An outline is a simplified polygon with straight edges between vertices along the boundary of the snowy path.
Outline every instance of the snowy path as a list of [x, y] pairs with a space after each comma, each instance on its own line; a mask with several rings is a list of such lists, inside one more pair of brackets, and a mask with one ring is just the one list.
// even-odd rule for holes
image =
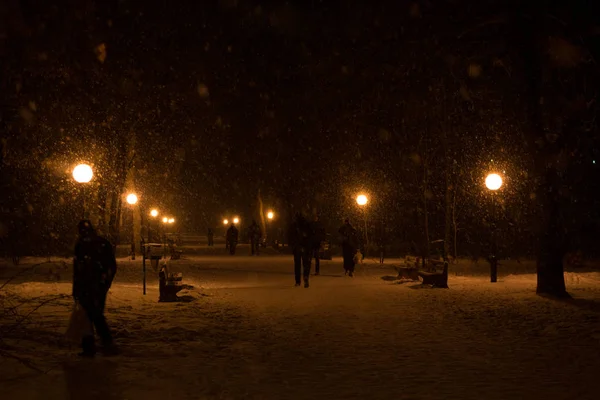
[[[0, 368], [3, 399], [71, 399], [86, 398], [123, 399], [405, 399], [512, 399], [517, 398], [576, 399], [598, 399], [597, 373], [600, 369], [600, 274], [568, 274], [569, 290], [577, 300], [565, 303], [534, 296], [535, 279], [533, 275], [507, 276], [492, 286], [485, 278], [451, 277], [449, 290], [416, 288], [415, 283], [398, 284], [380, 279], [385, 275], [393, 275], [393, 269], [370, 265], [361, 268], [354, 279], [343, 277], [338, 261], [324, 262], [322, 276], [312, 278], [310, 289], [294, 288], [289, 256], [229, 257], [218, 254], [173, 262], [173, 270], [182, 270], [185, 282], [195, 287], [184, 294], [189, 302], [157, 303], [156, 280], [151, 281], [147, 297], [142, 296], [138, 262], [121, 261], [118, 281], [110, 294], [106, 312], [124, 354], [119, 357], [77, 361], [60, 337], [69, 312], [69, 298], [38, 311], [37, 324], [14, 346], [27, 346], [27, 358], [51, 368], [47, 375], [33, 373], [12, 360], [3, 360]], [[66, 274], [60, 282], [17, 282], [8, 289], [24, 297], [68, 293], [70, 286]]]

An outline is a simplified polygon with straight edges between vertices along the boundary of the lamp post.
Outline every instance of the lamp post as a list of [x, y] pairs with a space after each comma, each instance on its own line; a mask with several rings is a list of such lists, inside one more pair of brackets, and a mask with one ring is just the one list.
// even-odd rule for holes
[[151, 217], [154, 222], [154, 228], [152, 227], [152, 223], [149, 224], [148, 235], [148, 241], [151, 242], [156, 235], [152, 236], [153, 229], [155, 229], [157, 234], [159, 230], [159, 229], [157, 217], [159, 216], [159, 212], [158, 209], [155, 208], [151, 209], [150, 214]]
[[[84, 184], [89, 183], [93, 177], [93, 171], [90, 165], [83, 163], [76, 165], [72, 172], [73, 177], [76, 182]], [[85, 190], [85, 186], [82, 186], [82, 194], [81, 192], [82, 200], [82, 216], [84, 220], [86, 217], [86, 204], [85, 200], [86, 195]]]
[[166, 226], [169, 222], [169, 218], [168, 217], [164, 217], [162, 218], [163, 226], [163, 233], [162, 231], [163, 237], [166, 233]]
[[356, 201], [358, 205], [362, 208], [363, 212], [365, 227], [365, 246], [363, 258], [364, 257], [366, 256], [367, 249], [369, 246], [368, 234], [367, 219], [367, 215], [366, 206], [369, 200], [368, 200], [367, 196], [363, 194], [359, 194], [356, 198]]
[[[179, 245], [179, 241], [177, 236], [172, 227], [170, 233], [172, 234], [172, 238], [173, 244]], [[175, 223], [175, 218], [170, 217], [168, 221], [168, 224], [171, 225]]]
[[134, 207], [136, 203], [137, 205], [138, 199], [137, 194], [131, 193], [127, 195], [126, 199], [127, 203], [131, 206], [131, 218], [132, 224], [131, 229], [132, 227], [131, 234], [131, 259], [135, 261], [135, 235], [134, 230], [135, 232], [134, 215]]
[[267, 213], [267, 222], [265, 238], [265, 245], [267, 245], [267, 241], [269, 238], [269, 233], [271, 226], [271, 221], [273, 220], [274, 216], [274, 212], [271, 210], [270, 209]]
[[165, 258], [166, 256], [166, 249], [165, 249], [167, 242], [166, 237], [166, 233], [167, 225], [169, 222], [169, 218], [167, 217], [163, 217], [162, 220], [163, 225], [162, 226], [162, 235], [161, 240], [163, 248], [163, 254]]
[[[236, 228], [237, 228], [239, 233], [241, 233], [241, 221], [239, 217], [234, 217], [232, 221], [235, 226], [236, 224]], [[241, 237], [244, 237], [244, 235], [241, 235]]]
[[491, 191], [492, 203], [491, 246], [491, 253], [489, 261], [490, 263], [490, 278], [492, 283], [497, 282], [497, 272], [498, 262], [497, 258], [496, 227], [497, 218], [496, 213], [495, 196], [495, 192], [501, 188], [503, 184], [502, 177], [498, 174], [492, 173], [487, 175], [485, 182], [487, 189]]

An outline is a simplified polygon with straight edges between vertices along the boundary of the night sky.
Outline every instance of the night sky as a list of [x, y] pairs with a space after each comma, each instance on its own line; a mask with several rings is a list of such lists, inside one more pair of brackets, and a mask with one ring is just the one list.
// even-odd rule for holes
[[[258, 190], [266, 207], [276, 209], [283, 220], [295, 210], [321, 213], [330, 226], [337, 226], [344, 217], [360, 218], [353, 197], [360, 191], [370, 194], [372, 219], [395, 227], [394, 235], [404, 240], [420, 230], [426, 199], [433, 239], [443, 234], [446, 183], [451, 180], [462, 225], [472, 227], [471, 236], [484, 224], [489, 209], [482, 177], [491, 170], [504, 172], [507, 183], [501, 202], [506, 228], [525, 235], [535, 214], [531, 149], [528, 144], [526, 59], [522, 56], [523, 32], [515, 21], [530, 19], [541, 61], [542, 118], [546, 134], [559, 136], [557, 158], [563, 175], [565, 226], [573, 232], [582, 230], [582, 221], [597, 221], [598, 149], [598, 5], [591, 1], [573, 1], [539, 7], [506, 1], [269, 1], [231, 0], [212, 1], [3, 1], [0, 23], [0, 54], [2, 65], [3, 215], [15, 215], [39, 230], [66, 213], [77, 194], [68, 174], [74, 163], [85, 159], [97, 168], [96, 188], [99, 198], [134, 187], [141, 196], [144, 208], [155, 205], [173, 212], [187, 229], [203, 231], [234, 212], [246, 220], [258, 216]], [[465, 231], [462, 242], [471, 240]]]

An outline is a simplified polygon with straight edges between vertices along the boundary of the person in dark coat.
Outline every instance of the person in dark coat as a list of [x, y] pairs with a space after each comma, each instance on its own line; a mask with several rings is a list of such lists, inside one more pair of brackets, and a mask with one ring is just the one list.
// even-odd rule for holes
[[248, 230], [249, 237], [251, 246], [251, 255], [259, 255], [259, 250], [260, 240], [262, 236], [262, 233], [261, 229], [258, 225], [254, 219]]
[[343, 265], [346, 275], [353, 277], [355, 265], [355, 260], [354, 260], [358, 245], [357, 234], [356, 230], [353, 228], [348, 219], [346, 219], [344, 224], [339, 230], [339, 234], [341, 235], [342, 241]]
[[315, 275], [320, 275], [320, 254], [321, 244], [325, 238], [325, 230], [322, 224], [318, 215], [316, 215], [312, 225], [314, 234], [314, 254], [313, 254], [315, 261]]
[[300, 286], [301, 282], [301, 277], [303, 277], [305, 289], [309, 287], [309, 280], [311, 265], [311, 260], [314, 250], [315, 237], [310, 223], [301, 213], [297, 213], [295, 219], [289, 227], [288, 236], [288, 242], [293, 251], [294, 260], [295, 286]]
[[208, 245], [209, 247], [214, 246], [214, 233], [212, 229], [213, 228], [208, 228], [207, 235], [208, 241]]
[[[72, 294], [76, 302], [83, 307], [92, 325], [102, 340], [104, 354], [110, 354], [116, 352], [112, 336], [104, 315], [106, 297], [116, 273], [117, 267], [113, 248], [109, 241], [102, 237], [98, 236], [94, 228], [89, 220], [81, 220], [78, 225], [79, 237], [75, 247], [73, 275], [73, 286]], [[80, 356], [93, 357], [96, 352], [95, 340], [92, 332], [82, 338], [82, 347], [83, 351]]]
[[235, 250], [238, 242], [238, 238], [239, 232], [238, 230], [233, 223], [232, 223], [226, 234], [226, 241], [231, 255], [235, 255]]
[[379, 258], [380, 264], [384, 264], [385, 251], [385, 247], [388, 241], [387, 232], [385, 225], [382, 221], [381, 223], [376, 236], [376, 243], [378, 248]]

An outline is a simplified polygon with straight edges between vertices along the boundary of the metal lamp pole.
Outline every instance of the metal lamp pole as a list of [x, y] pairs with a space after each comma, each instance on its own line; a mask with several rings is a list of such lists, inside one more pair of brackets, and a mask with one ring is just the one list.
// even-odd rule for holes
[[134, 207], [136, 203], [137, 205], [138, 199], [137, 194], [131, 193], [127, 195], [126, 200], [129, 205], [130, 205], [131, 213], [131, 259], [135, 261], [135, 233], [134, 212], [135, 214]]
[[268, 241], [270, 236], [271, 226], [271, 221], [272, 221], [274, 217], [274, 213], [271, 211], [270, 210], [267, 214], [267, 223], [266, 228], [267, 232], [265, 234], [265, 245], [268, 245]]
[[368, 199], [366, 195], [362, 194], [361, 194], [357, 196], [356, 201], [359, 206], [363, 209], [363, 214], [365, 226], [365, 245], [363, 257], [366, 257], [367, 250], [369, 246], [368, 235], [367, 213], [366, 207], [368, 202]]
[[491, 242], [490, 269], [490, 280], [492, 283], [497, 282], [497, 271], [498, 267], [497, 252], [497, 243], [496, 238], [497, 220], [495, 192], [500, 189], [503, 183], [502, 177], [499, 174], [493, 173], [487, 176], [485, 180], [485, 185], [491, 192], [492, 201], [491, 210], [492, 215], [491, 218], [491, 227], [490, 238]]
[[494, 283], [497, 282], [497, 246], [496, 235], [497, 223], [495, 197], [495, 193], [492, 193], [492, 205], [491, 209], [492, 213], [491, 238], [491, 245], [490, 268], [490, 282]]
[[365, 243], [366, 241], [365, 254], [366, 252], [366, 251], [369, 246], [368, 231], [367, 212], [366, 208], [365, 207], [363, 211], [364, 213], [365, 231]]

